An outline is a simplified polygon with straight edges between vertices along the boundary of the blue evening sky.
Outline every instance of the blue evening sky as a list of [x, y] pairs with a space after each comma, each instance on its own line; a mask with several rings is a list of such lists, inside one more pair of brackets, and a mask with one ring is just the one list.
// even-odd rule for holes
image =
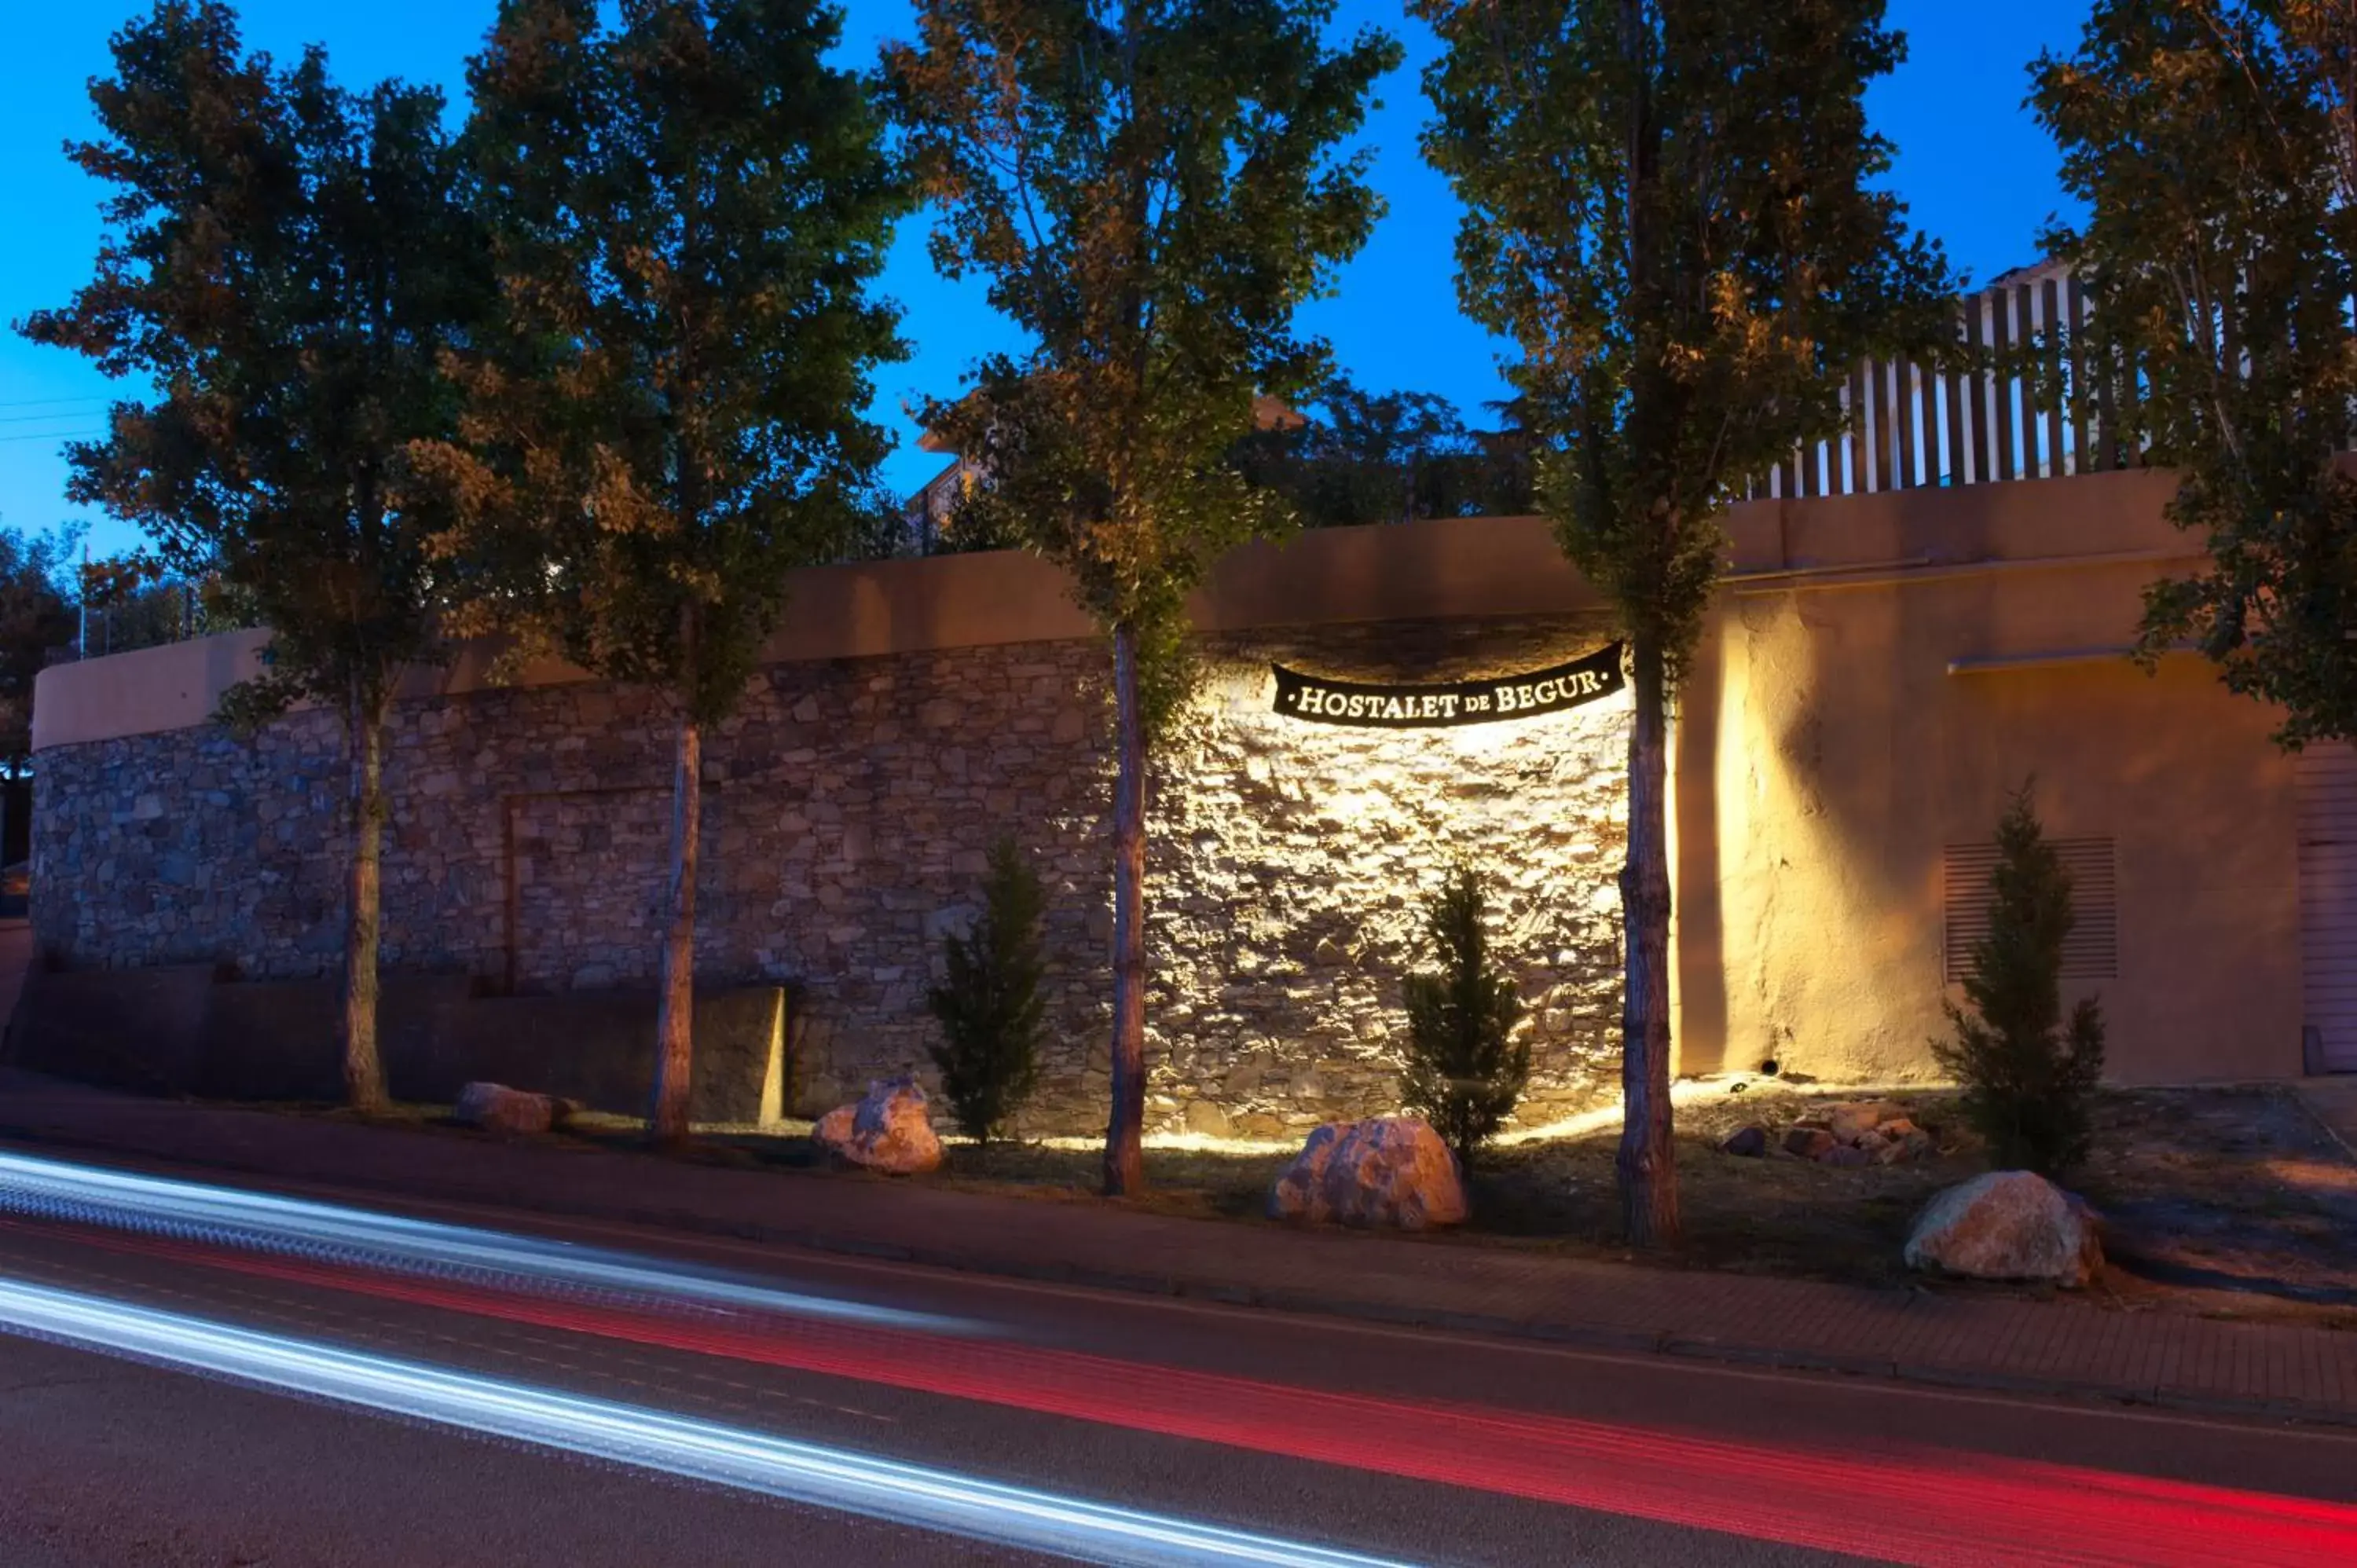
[[[1986, 0], [1975, 6], [1890, 0], [1891, 18], [1910, 34], [1910, 61], [1872, 91], [1872, 118], [1900, 149], [1894, 180], [1921, 224], [1977, 280], [2034, 258], [2037, 228], [2060, 203], [2052, 146], [2021, 107], [2027, 63], [2044, 47], [2068, 47], [2086, 14], [2086, 0]], [[1366, 250], [1339, 274], [1334, 294], [1306, 311], [1305, 325], [1330, 339], [1340, 363], [1363, 387], [1439, 392], [1479, 420], [1480, 402], [1504, 394], [1496, 369], [1498, 345], [1456, 309], [1451, 245], [1457, 209], [1444, 182], [1420, 162], [1415, 143], [1425, 112], [1417, 74], [1435, 47], [1428, 30], [1405, 16], [1400, 0], [1341, 0], [1339, 27], [1383, 26], [1406, 42], [1408, 64], [1385, 82], [1367, 134], [1390, 209]], [[99, 189], [63, 159], [59, 145], [91, 131], [85, 82], [106, 70], [109, 35], [145, 6], [119, 0], [8, 0], [7, 54], [0, 62], [0, 325], [63, 300], [87, 275], [100, 231]], [[78, 356], [38, 347], [0, 333], [0, 524], [36, 531], [82, 515], [101, 553], [137, 542], [129, 528], [68, 504], [59, 440], [99, 429], [110, 383]], [[408, 0], [319, 5], [316, 0], [244, 0], [246, 43], [290, 58], [308, 42], [324, 43], [339, 77], [353, 85], [388, 76], [438, 82], [459, 99], [464, 61], [489, 22], [493, 0]], [[921, 216], [904, 229], [883, 286], [904, 306], [912, 359], [880, 371], [878, 413], [903, 436], [886, 475], [903, 492], [923, 480], [942, 460], [917, 450], [901, 403], [953, 389], [974, 358], [1012, 342], [973, 284], [952, 285], [934, 276], [924, 256]], [[849, 0], [845, 54], [871, 59], [878, 40], [906, 33], [909, 0]]]

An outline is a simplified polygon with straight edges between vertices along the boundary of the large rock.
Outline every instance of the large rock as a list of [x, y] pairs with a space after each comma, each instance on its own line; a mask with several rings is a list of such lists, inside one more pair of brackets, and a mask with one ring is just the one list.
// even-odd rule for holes
[[1738, 1129], [1720, 1144], [1722, 1153], [1740, 1157], [1754, 1158], [1764, 1156], [1768, 1151], [1768, 1134], [1765, 1126], [1751, 1124]]
[[1270, 1196], [1269, 1211], [1274, 1218], [1414, 1230], [1461, 1223], [1468, 1214], [1467, 1201], [1454, 1156], [1428, 1122], [1414, 1117], [1380, 1117], [1322, 1125], [1311, 1133], [1299, 1155], [1280, 1176]]
[[1904, 1250], [1909, 1266], [1980, 1279], [2047, 1282], [2072, 1287], [2083, 1285], [2102, 1264], [2097, 1216], [2084, 1201], [2029, 1171], [1990, 1173], [1936, 1194], [1918, 1218]]
[[464, 1084], [453, 1111], [456, 1121], [486, 1131], [515, 1134], [542, 1134], [560, 1124], [573, 1108], [571, 1103], [549, 1095], [518, 1090], [497, 1083], [479, 1080]]
[[930, 1123], [925, 1092], [910, 1076], [873, 1083], [860, 1101], [831, 1110], [815, 1126], [813, 1138], [821, 1145], [846, 1162], [889, 1174], [919, 1174], [934, 1170], [942, 1162], [942, 1144]]

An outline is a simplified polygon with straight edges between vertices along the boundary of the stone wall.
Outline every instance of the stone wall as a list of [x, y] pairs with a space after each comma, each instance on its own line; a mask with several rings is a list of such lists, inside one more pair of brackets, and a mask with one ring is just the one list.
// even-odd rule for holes
[[[1204, 693], [1157, 768], [1151, 799], [1149, 1128], [1277, 1137], [1330, 1117], [1394, 1108], [1401, 974], [1412, 962], [1419, 899], [1458, 854], [1496, 875], [1493, 937], [1520, 976], [1539, 1064], [1524, 1119], [1547, 1120], [1608, 1096], [1618, 999], [1617, 873], [1622, 845], [1622, 700], [1520, 723], [1400, 732], [1323, 728], [1269, 713], [1271, 660], [1343, 679], [1462, 679], [1547, 664], [1596, 646], [1600, 626], [1556, 619], [1380, 625], [1206, 639]], [[1051, 1048], [1029, 1133], [1101, 1129], [1107, 1087], [1110, 782], [1103, 649], [1095, 642], [1046, 642], [773, 666], [758, 675], [740, 712], [709, 738], [698, 975], [714, 982], [793, 981], [803, 986], [801, 1101], [831, 1104], [874, 1075], [923, 1063], [931, 1026], [923, 1006], [942, 933], [968, 918], [988, 843], [1009, 832], [1037, 858], [1050, 889]], [[668, 811], [670, 723], [652, 694], [583, 684], [477, 693], [398, 709], [389, 751], [384, 963], [392, 970], [465, 973], [519, 993], [644, 987], [651, 982]], [[84, 969], [209, 962], [255, 979], [321, 975], [339, 953], [341, 741], [330, 715], [291, 716], [248, 744], [210, 726], [44, 750], [38, 774], [34, 922], [50, 961]]]

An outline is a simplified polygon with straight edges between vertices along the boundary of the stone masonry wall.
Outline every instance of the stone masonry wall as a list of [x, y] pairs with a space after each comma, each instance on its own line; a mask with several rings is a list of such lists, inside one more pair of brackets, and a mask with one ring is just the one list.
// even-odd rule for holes
[[[1340, 679], [1453, 681], [1545, 665], [1597, 646], [1601, 627], [1558, 620], [1369, 626], [1206, 640], [1203, 696], [1154, 772], [1149, 834], [1149, 1129], [1275, 1137], [1333, 1118], [1395, 1109], [1400, 975], [1414, 964], [1419, 902], [1455, 855], [1493, 875], [1493, 941], [1519, 977], [1539, 1065], [1522, 1118], [1543, 1122], [1609, 1096], [1619, 1000], [1616, 875], [1623, 843], [1624, 699], [1522, 722], [1402, 732], [1325, 728], [1270, 713], [1272, 660]], [[1027, 1133], [1099, 1131], [1108, 1086], [1110, 878], [1105, 653], [1097, 642], [1053, 642], [775, 666], [759, 674], [739, 713], [709, 738], [698, 972], [708, 981], [788, 980], [804, 984], [802, 1103], [823, 1108], [879, 1074], [925, 1063], [940, 936], [970, 918], [987, 844], [1009, 832], [1036, 857], [1048, 884], [1051, 1047]], [[389, 748], [384, 964], [471, 974], [496, 990], [644, 987], [652, 983], [667, 826], [671, 722], [652, 693], [587, 685], [482, 692], [398, 710]], [[325, 974], [341, 951], [341, 736], [331, 715], [308, 712], [243, 743], [212, 726], [44, 751], [37, 774], [34, 926], [51, 960], [77, 968], [212, 961], [253, 979]]]

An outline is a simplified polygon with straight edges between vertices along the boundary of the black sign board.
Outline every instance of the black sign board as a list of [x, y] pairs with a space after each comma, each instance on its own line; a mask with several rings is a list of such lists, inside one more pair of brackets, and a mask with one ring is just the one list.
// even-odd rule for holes
[[1533, 671], [1443, 685], [1372, 684], [1325, 680], [1280, 666], [1273, 666], [1276, 685], [1274, 712], [1313, 722], [1360, 727], [1401, 728], [1442, 727], [1544, 714], [1578, 706], [1619, 692], [1623, 687], [1622, 645], [1617, 642], [1577, 660]]

